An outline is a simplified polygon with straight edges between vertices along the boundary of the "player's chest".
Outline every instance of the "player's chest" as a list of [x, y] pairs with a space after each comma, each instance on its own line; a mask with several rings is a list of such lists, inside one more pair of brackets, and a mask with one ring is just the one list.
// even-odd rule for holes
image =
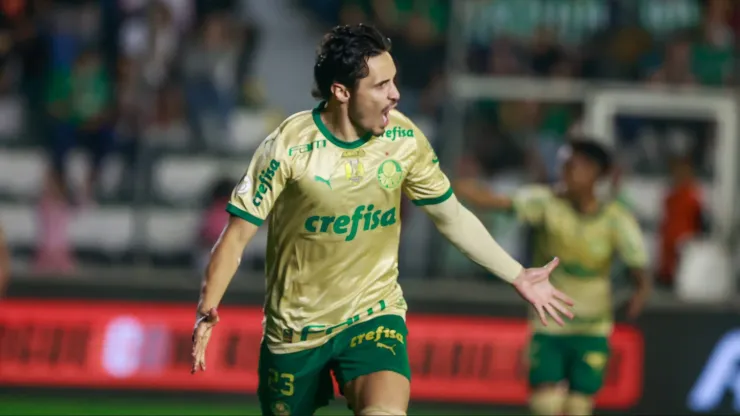
[[305, 197], [326, 199], [341, 198], [349, 202], [360, 199], [364, 202], [380, 202], [400, 198], [400, 190], [410, 168], [411, 152], [408, 147], [399, 144], [382, 142], [378, 140], [367, 143], [361, 147], [353, 149], [346, 149], [337, 147], [330, 143], [324, 148], [317, 149], [295, 161], [295, 184]]
[[549, 211], [546, 223], [547, 242], [563, 255], [568, 254], [579, 256], [587, 255], [595, 260], [611, 258], [613, 250], [613, 235], [609, 218], [605, 215], [585, 216], [578, 214], [568, 207], [556, 206]]

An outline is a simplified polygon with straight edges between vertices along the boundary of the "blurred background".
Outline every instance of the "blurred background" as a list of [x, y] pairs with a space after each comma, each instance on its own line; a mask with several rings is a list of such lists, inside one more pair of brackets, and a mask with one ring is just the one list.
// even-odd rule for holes
[[[614, 148], [619, 167], [601, 191], [622, 200], [639, 218], [650, 250], [651, 270], [659, 287], [640, 321], [620, 324], [613, 338], [615, 352], [598, 411], [638, 414], [740, 413], [740, 304], [738, 294], [738, 109], [740, 2], [723, 0], [4, 0], [0, 2], [0, 221], [12, 253], [11, 278], [0, 323], [0, 414], [100, 414], [209, 413], [252, 414], [254, 403], [266, 227], [250, 245], [226, 301], [234, 315], [215, 340], [208, 374], [188, 379], [191, 316], [207, 255], [228, 217], [223, 207], [258, 143], [288, 115], [315, 106], [310, 94], [314, 53], [322, 34], [335, 24], [374, 23], [392, 40], [402, 98], [400, 106], [429, 137], [451, 179], [476, 178], [499, 192], [512, 192], [524, 184], [557, 182], [556, 149], [571, 136], [586, 133]], [[411, 352], [415, 378], [411, 413], [482, 414], [521, 412], [526, 402], [526, 369], [519, 363], [526, 338], [525, 309], [515, 295], [447, 244], [420, 210], [404, 204], [400, 277], [412, 312], [408, 320], [418, 349]], [[476, 211], [502, 246], [527, 263], [528, 232], [507, 215]], [[617, 305], [630, 288], [618, 264], [613, 273]], [[466, 335], [451, 333], [447, 321]]]

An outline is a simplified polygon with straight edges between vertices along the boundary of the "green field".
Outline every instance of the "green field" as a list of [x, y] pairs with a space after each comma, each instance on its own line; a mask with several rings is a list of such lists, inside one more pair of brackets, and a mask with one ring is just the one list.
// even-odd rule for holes
[[[180, 416], [197, 415], [259, 415], [259, 408], [253, 397], [242, 400], [199, 399], [147, 398], [101, 397], [97, 394], [87, 398], [78, 394], [70, 398], [45, 395], [23, 394], [1, 394], [0, 399], [0, 415], [14, 416], [39, 415], [73, 415], [77, 416], [110, 415], [128, 416], [133, 415], [176, 415]], [[446, 406], [415, 405], [409, 409], [409, 415], [493, 415], [491, 409], [469, 409]], [[352, 415], [341, 401], [336, 401], [333, 405], [319, 411], [316, 415]]]

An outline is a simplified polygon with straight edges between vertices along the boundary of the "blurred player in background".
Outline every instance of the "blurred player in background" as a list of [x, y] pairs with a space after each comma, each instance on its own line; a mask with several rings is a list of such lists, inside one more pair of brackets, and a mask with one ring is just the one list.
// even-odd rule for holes
[[226, 210], [232, 215], [213, 251], [206, 273], [194, 334], [193, 373], [205, 369], [205, 349], [218, 317], [217, 308], [237, 268], [243, 250], [269, 215], [264, 335], [260, 353], [258, 393], [264, 415], [312, 415], [316, 409], [327, 404], [333, 395], [332, 372], [355, 415], [404, 415], [408, 407], [411, 377], [407, 350], [406, 303], [397, 280], [401, 192], [430, 216], [441, 233], [474, 261], [510, 283], [537, 311], [544, 327], [548, 314], [561, 324], [560, 313], [572, 318], [569, 299], [550, 285], [549, 275], [558, 263], [556, 258], [543, 268], [525, 269], [496, 243], [479, 220], [458, 202], [427, 138], [409, 119], [394, 109], [400, 97], [394, 81], [396, 71], [388, 39], [369, 25], [335, 27], [322, 41], [314, 66], [315, 96], [322, 101], [313, 111], [304, 111], [291, 116], [259, 146], [244, 177], [234, 189]]
[[524, 187], [512, 197], [495, 194], [472, 179], [464, 179], [455, 184], [456, 194], [480, 208], [512, 211], [520, 221], [533, 227], [534, 262], [556, 255], [561, 259], [561, 266], [552, 273], [553, 284], [574, 298], [576, 319], [562, 328], [546, 327], [533, 319], [533, 334], [530, 345], [530, 359], [531, 411], [537, 415], [589, 415], [592, 411], [592, 398], [601, 388], [609, 354], [608, 338], [613, 326], [612, 298], [610, 276], [613, 255], [618, 254], [629, 269], [636, 285], [628, 309], [629, 318], [635, 318], [639, 315], [649, 295], [651, 286], [645, 268], [647, 258], [641, 231], [633, 215], [618, 200], [603, 201], [596, 197], [596, 183], [608, 174], [612, 165], [610, 152], [594, 141], [582, 140], [564, 146], [559, 152], [562, 174], [561, 183], [553, 187], [541, 186]]

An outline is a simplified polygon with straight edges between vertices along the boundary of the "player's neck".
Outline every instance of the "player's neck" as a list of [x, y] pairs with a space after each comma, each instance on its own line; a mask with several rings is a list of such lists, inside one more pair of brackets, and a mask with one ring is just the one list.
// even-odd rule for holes
[[324, 110], [320, 114], [322, 121], [332, 134], [338, 139], [345, 142], [354, 142], [364, 135], [366, 132], [360, 131], [351, 121], [346, 108], [335, 102], [330, 101], [326, 103]]
[[594, 191], [581, 193], [569, 192], [568, 191], [567, 196], [574, 208], [580, 213], [589, 215], [597, 213], [600, 209], [600, 204], [598, 199]]

